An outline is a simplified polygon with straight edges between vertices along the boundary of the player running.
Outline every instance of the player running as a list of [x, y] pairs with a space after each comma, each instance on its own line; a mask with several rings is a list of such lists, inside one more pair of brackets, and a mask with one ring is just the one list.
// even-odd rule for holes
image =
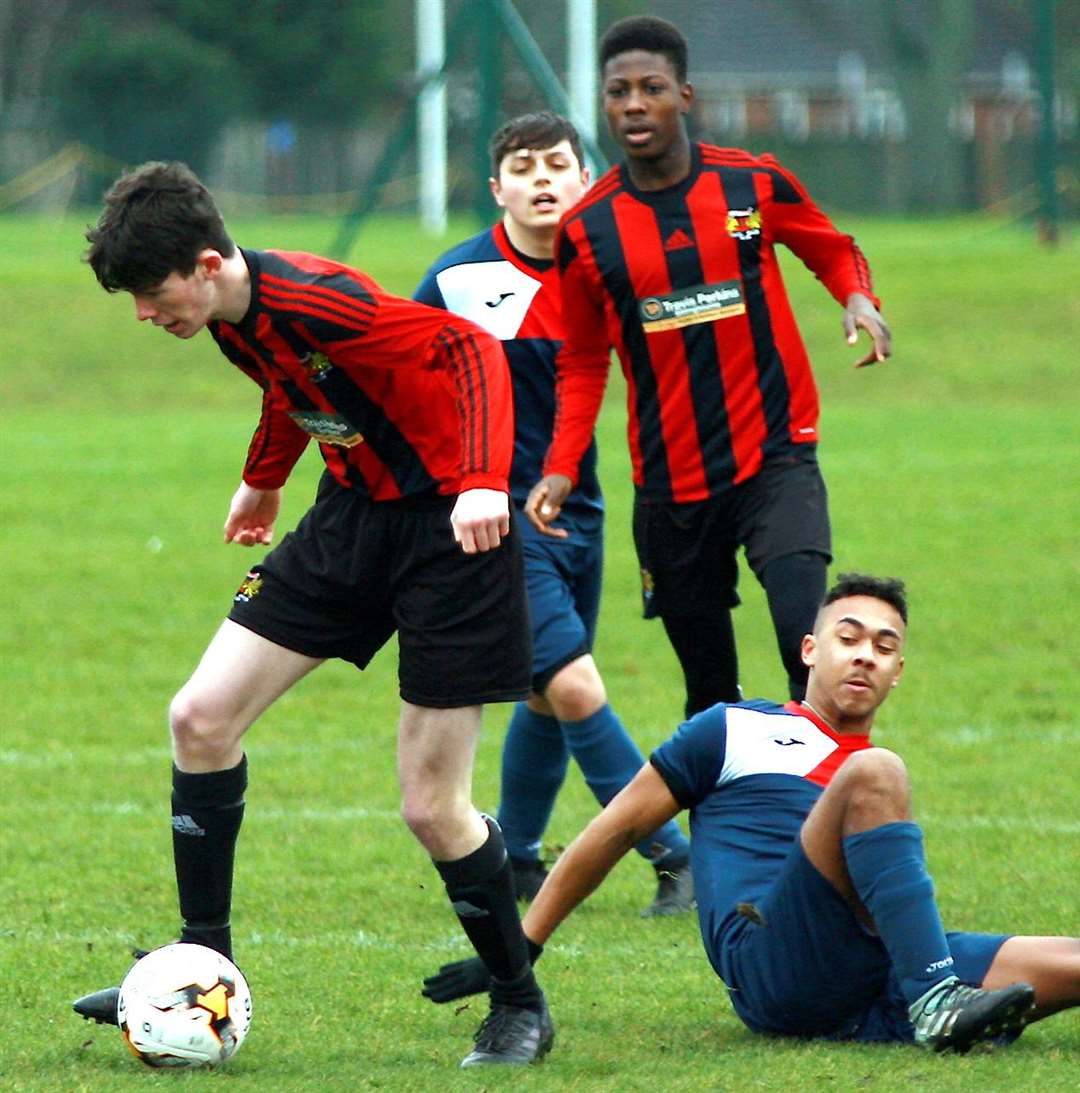
[[634, 538], [641, 569], [645, 617], [660, 619], [686, 676], [686, 716], [719, 702], [741, 698], [731, 611], [738, 604], [736, 555], [740, 548], [765, 591], [791, 698], [803, 697], [806, 675], [799, 648], [824, 592], [831, 541], [825, 489], [817, 461], [818, 399], [814, 378], [785, 290], [775, 248], [783, 243], [808, 266], [843, 307], [843, 326], [850, 343], [865, 329], [874, 343], [859, 365], [885, 360], [891, 341], [862, 252], [816, 206], [797, 179], [770, 157], [689, 141], [685, 119], [695, 99], [686, 78], [687, 44], [677, 27], [645, 15], [613, 24], [601, 41], [603, 107], [611, 134], [625, 160], [605, 174], [561, 224], [556, 249], [567, 338], [558, 357], [556, 428], [542, 478], [524, 508], [538, 529], [548, 530], [576, 479], [599, 412], [614, 347], [627, 380], [628, 435], [635, 487]]
[[[432, 859], [466, 934], [492, 975], [491, 1008], [462, 1066], [532, 1062], [550, 1049], [554, 1032], [543, 994], [534, 977], [515, 902], [511, 869], [500, 831], [471, 805], [472, 768], [483, 703], [521, 699], [528, 693], [531, 657], [520, 547], [506, 497], [514, 431], [510, 381], [502, 349], [494, 338], [466, 320], [388, 294], [362, 272], [310, 254], [238, 248], [229, 237], [212, 197], [186, 165], [149, 163], [121, 177], [108, 192], [87, 256], [102, 287], [132, 295], [136, 317], [185, 340], [207, 328], [224, 355], [261, 387], [262, 412], [224, 528], [224, 541], [247, 546], [270, 544], [286, 478], [312, 437], [327, 465], [314, 503], [294, 530], [248, 573], [196, 670], [171, 703], [173, 845], [182, 922], [180, 940], [209, 946], [231, 957], [230, 923], [234, 852], [243, 814], [248, 768], [241, 737], [266, 708], [327, 658], [340, 657], [362, 669], [397, 630], [401, 711], [398, 733], [398, 764], [403, 818]], [[115, 1023], [117, 991], [112, 988], [78, 1000], [77, 1013]]]
[[[519, 898], [532, 899], [547, 873], [539, 857], [542, 837], [572, 754], [601, 807], [633, 778], [644, 759], [609, 703], [591, 651], [599, 607], [603, 557], [603, 501], [596, 471], [595, 439], [584, 453], [579, 484], [566, 498], [555, 526], [564, 537], [543, 536], [524, 520], [520, 522], [533, 643], [533, 695], [515, 707], [503, 748], [499, 822], [510, 854]], [[568, 120], [547, 111], [515, 117], [491, 138], [492, 193], [503, 214], [500, 223], [464, 241], [435, 261], [418, 288], [414, 298], [465, 316], [502, 340], [510, 367], [514, 399], [515, 438], [510, 477], [510, 497], [520, 510], [539, 475], [555, 422], [555, 357], [563, 337], [553, 246], [558, 219], [581, 198], [589, 182], [579, 135]], [[644, 916], [674, 914], [694, 906], [688, 842], [673, 820], [641, 839], [636, 848], [658, 873], [658, 892]]]
[[[691, 844], [701, 935], [711, 966], [726, 985], [737, 1016], [754, 1032], [838, 1040], [911, 1042], [936, 1051], [965, 1051], [982, 1040], [1015, 1040], [1026, 1022], [1080, 1004], [1080, 939], [944, 932], [925, 864], [921, 830], [912, 817], [908, 772], [898, 755], [870, 743], [874, 714], [901, 678], [908, 611], [901, 582], [847, 573], [829, 592], [800, 648], [809, 673], [803, 702], [720, 704], [684, 723], [626, 788], [562, 855], [525, 917], [525, 933], [539, 949], [568, 914], [593, 891], [642, 832], [689, 808], [691, 815]], [[449, 964], [424, 983], [426, 996], [443, 1002], [483, 987], [486, 978], [478, 961]]]

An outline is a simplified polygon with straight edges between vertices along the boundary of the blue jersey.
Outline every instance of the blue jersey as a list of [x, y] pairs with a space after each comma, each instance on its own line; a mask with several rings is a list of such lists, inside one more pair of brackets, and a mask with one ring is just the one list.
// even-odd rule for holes
[[783, 706], [759, 700], [732, 705], [719, 704], [695, 716], [652, 753], [651, 761], [679, 803], [690, 810], [692, 860], [702, 937], [715, 968], [721, 975], [720, 952], [726, 933], [743, 919], [738, 905], [755, 905], [780, 873], [809, 812], [837, 769], [854, 752], [871, 746], [868, 735], [837, 733], [797, 702]]
[[[522, 505], [532, 487], [542, 476], [543, 462], [553, 433], [555, 408], [555, 358], [563, 338], [558, 279], [553, 261], [529, 258], [514, 249], [501, 222], [449, 250], [432, 265], [414, 294], [415, 300], [465, 316], [502, 341], [512, 376], [515, 422], [514, 452], [510, 477], [510, 492], [516, 503]], [[602, 498], [596, 470], [596, 446], [593, 440], [582, 462], [578, 486], [567, 500], [563, 511], [570, 521], [593, 527], [601, 520]]]

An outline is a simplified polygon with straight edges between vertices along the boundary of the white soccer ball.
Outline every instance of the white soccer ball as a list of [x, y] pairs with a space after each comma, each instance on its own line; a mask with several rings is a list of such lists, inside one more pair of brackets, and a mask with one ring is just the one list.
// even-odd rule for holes
[[118, 1005], [118, 1022], [125, 1040], [134, 1055], [149, 1066], [185, 1068], [218, 1065], [234, 1055], [248, 1031], [253, 1008], [249, 987], [241, 972], [230, 960], [210, 948], [194, 944], [176, 943], [154, 950], [136, 962], [121, 984]]

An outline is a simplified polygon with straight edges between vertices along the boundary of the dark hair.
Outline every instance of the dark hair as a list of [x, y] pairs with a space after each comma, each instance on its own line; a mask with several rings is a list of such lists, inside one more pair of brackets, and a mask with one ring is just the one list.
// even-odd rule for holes
[[567, 140], [581, 168], [586, 164], [580, 137], [578, 131], [568, 119], [551, 111], [539, 111], [518, 116], [507, 122], [494, 133], [489, 142], [489, 152], [491, 159], [493, 177], [498, 178], [501, 162], [508, 153], [520, 150], [543, 150]]
[[105, 290], [143, 291], [158, 285], [174, 272], [188, 277], [194, 270], [199, 252], [209, 247], [229, 258], [236, 251], [212, 196], [187, 165], [180, 163], [148, 162], [120, 176], [105, 195], [103, 211], [96, 225], [85, 232], [90, 247], [85, 256]]
[[635, 50], [640, 50], [664, 55], [670, 61], [680, 85], [686, 82], [688, 65], [688, 49], [686, 40], [678, 28], [669, 22], [653, 16], [644, 15], [624, 18], [611, 25], [603, 35], [600, 45], [599, 61], [601, 70], [613, 56]]
[[823, 608], [840, 599], [852, 596], [869, 596], [889, 604], [897, 611], [906, 626], [908, 620], [905, 584], [900, 579], [878, 577], [852, 572], [839, 574], [835, 583], [827, 592], [820, 606]]

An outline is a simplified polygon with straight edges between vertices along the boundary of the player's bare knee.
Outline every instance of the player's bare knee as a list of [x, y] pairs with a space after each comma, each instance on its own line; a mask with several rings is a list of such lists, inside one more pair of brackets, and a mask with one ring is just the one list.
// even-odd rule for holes
[[169, 708], [169, 723], [174, 747], [178, 756], [203, 759], [211, 759], [230, 750], [234, 741], [234, 736], [228, 723], [214, 712], [189, 690], [183, 689], [174, 698]]
[[443, 810], [439, 808], [437, 801], [426, 795], [413, 793], [403, 796], [400, 811], [405, 824], [422, 845], [428, 846], [436, 840], [443, 816]]
[[544, 692], [544, 696], [560, 721], [582, 721], [596, 713], [607, 701], [606, 690], [591, 657], [583, 656], [562, 668], [552, 679]]
[[467, 829], [471, 805], [463, 805], [445, 799], [423, 795], [407, 795], [402, 799], [401, 810], [402, 818], [416, 839], [436, 859], [451, 859], [462, 856], [461, 841]]

